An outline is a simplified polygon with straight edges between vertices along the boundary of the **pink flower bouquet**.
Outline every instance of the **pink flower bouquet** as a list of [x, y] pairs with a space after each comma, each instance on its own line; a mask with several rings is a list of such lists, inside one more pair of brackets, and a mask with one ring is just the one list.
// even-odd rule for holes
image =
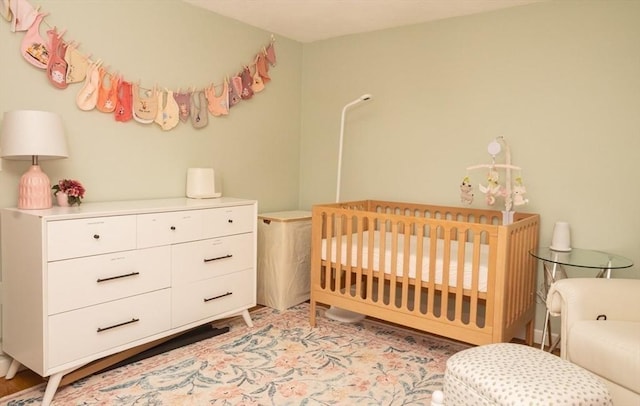
[[79, 181], [75, 180], [67, 179], [62, 179], [58, 183], [51, 188], [55, 191], [54, 196], [61, 192], [67, 194], [67, 197], [69, 205], [81, 204], [81, 200], [84, 196], [85, 192], [85, 188], [83, 186]]

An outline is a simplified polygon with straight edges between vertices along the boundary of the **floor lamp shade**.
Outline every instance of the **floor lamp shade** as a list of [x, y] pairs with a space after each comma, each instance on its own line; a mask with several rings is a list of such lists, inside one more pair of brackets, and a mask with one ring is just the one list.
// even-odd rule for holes
[[59, 115], [50, 112], [30, 110], [18, 110], [4, 113], [2, 124], [0, 128], [0, 153], [2, 158], [14, 160], [31, 160], [32, 164], [28, 171], [21, 177], [19, 187], [18, 207], [22, 209], [44, 209], [52, 206], [51, 197], [51, 185], [48, 177], [40, 168], [38, 164], [39, 160], [66, 158], [68, 154], [66, 140], [61, 119]]

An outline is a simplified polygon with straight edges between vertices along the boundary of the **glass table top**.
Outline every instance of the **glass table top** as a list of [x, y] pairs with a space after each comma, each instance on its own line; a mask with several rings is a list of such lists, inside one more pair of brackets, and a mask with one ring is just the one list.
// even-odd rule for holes
[[530, 254], [536, 258], [543, 261], [562, 265], [586, 268], [603, 269], [618, 269], [633, 267], [633, 262], [629, 259], [621, 256], [599, 251], [586, 249], [574, 248], [570, 251], [559, 251], [553, 250], [547, 247], [530, 250]]

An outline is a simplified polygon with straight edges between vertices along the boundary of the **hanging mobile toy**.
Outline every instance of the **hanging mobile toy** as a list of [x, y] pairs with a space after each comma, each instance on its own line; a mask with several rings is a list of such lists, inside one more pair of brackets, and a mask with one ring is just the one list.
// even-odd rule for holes
[[471, 204], [473, 201], [474, 194], [473, 193], [473, 189], [468, 176], [466, 176], [463, 180], [460, 186], [460, 192], [461, 202], [464, 204]]
[[[486, 150], [492, 158], [490, 163], [474, 165], [466, 168], [467, 172], [479, 169], [483, 169], [487, 171], [486, 177], [487, 181], [486, 185], [481, 184], [478, 186], [480, 191], [486, 195], [485, 200], [487, 205], [493, 205], [497, 203], [499, 199], [504, 201], [503, 220], [503, 224], [511, 224], [513, 221], [513, 207], [526, 204], [530, 201], [524, 197], [526, 193], [526, 189], [520, 176], [512, 180], [512, 171], [521, 171], [520, 167], [511, 164], [511, 156], [510, 149], [503, 136], [499, 136], [490, 142]], [[469, 175], [467, 175], [460, 186], [461, 199], [463, 203], [471, 204], [473, 195], [469, 179]], [[496, 163], [496, 157], [502, 153], [504, 152], [505, 163]], [[500, 182], [500, 171], [504, 171], [504, 180], [502, 184]]]

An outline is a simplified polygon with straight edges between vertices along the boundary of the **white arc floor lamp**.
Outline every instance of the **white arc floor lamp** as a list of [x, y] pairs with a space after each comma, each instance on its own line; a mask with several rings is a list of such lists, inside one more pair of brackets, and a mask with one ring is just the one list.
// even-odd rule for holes
[[[336, 197], [335, 202], [339, 203], [340, 199], [341, 181], [342, 158], [344, 133], [345, 117], [348, 109], [362, 102], [371, 100], [372, 96], [369, 94], [365, 94], [345, 105], [342, 109], [339, 142], [337, 178], [336, 187]], [[325, 312], [325, 316], [330, 319], [347, 323], [354, 323], [363, 320], [366, 316], [361, 314], [333, 306], [332, 306]]]

